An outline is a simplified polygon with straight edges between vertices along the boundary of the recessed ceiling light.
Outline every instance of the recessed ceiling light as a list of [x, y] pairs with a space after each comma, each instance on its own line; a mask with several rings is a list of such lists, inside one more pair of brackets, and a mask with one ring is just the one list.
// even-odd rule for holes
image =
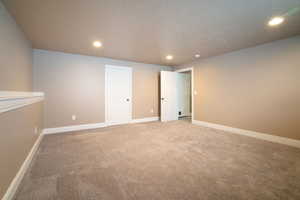
[[268, 24], [270, 26], [275, 26], [281, 24], [283, 21], [284, 23], [284, 18], [282, 17], [274, 17], [271, 19], [270, 20]]
[[102, 43], [99, 41], [94, 41], [93, 43], [94, 47], [98, 48], [102, 46]]
[[195, 57], [198, 58], [200, 57], [200, 54], [196, 54]]
[[168, 60], [172, 60], [173, 58], [173, 56], [171, 55], [167, 55], [166, 58]]

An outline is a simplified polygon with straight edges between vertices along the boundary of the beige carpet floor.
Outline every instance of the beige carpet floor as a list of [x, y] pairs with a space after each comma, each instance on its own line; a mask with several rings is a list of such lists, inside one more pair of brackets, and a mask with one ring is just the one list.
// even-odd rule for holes
[[261, 200], [300, 200], [300, 149], [273, 143], [193, 125], [185, 121], [176, 121], [165, 123], [157, 122], [119, 126], [68, 134], [61, 134], [45, 136], [31, 166], [21, 184], [15, 198], [19, 200], [112, 200]]

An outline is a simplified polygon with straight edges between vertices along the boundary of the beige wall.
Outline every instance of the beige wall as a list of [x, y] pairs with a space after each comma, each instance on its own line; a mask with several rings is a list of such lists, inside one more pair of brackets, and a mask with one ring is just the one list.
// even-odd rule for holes
[[32, 51], [30, 43], [26, 39], [23, 33], [17, 25], [12, 17], [9, 15], [4, 6], [0, 0], [0, 90], [30, 91], [32, 88]]
[[[0, 113], [0, 200], [2, 197], [20, 168], [22, 164], [39, 135], [34, 132], [36, 126], [41, 131], [43, 127], [42, 120], [42, 103], [37, 103], [22, 108], [10, 111], [4, 113]], [[0, 91], [32, 91], [32, 51], [31, 46], [20, 29], [19, 29], [14, 20], [5, 9], [0, 1]]]
[[43, 126], [42, 113], [42, 108], [43, 104], [44, 103], [40, 102], [23, 107], [19, 109], [0, 114], [0, 125], [1, 129], [0, 134], [0, 186], [0, 199], [4, 194], [13, 179], [30, 151], [38, 136], [34, 131], [35, 127], [38, 127], [39, 132], [41, 132]]
[[300, 36], [238, 51], [223, 55], [202, 60], [178, 68], [195, 66], [194, 80], [195, 88], [199, 95], [195, 96], [195, 119], [199, 120], [244, 129], [297, 139], [300, 139]]
[[[41, 50], [34, 50], [34, 90], [45, 92], [46, 97], [45, 104], [45, 127], [49, 128], [94, 123], [99, 123], [105, 121], [104, 83], [105, 79], [105, 64], [133, 67], [133, 119], [158, 116], [159, 90], [159, 70], [171, 70], [171, 67], [130, 62], [110, 59], [57, 52]], [[77, 116], [77, 120], [73, 121], [71, 117], [73, 114]], [[150, 112], [153, 108], [153, 113]]]

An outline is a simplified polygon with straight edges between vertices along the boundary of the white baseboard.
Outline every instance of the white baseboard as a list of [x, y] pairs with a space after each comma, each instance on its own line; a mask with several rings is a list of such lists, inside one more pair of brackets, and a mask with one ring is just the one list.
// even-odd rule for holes
[[287, 145], [295, 147], [300, 148], [300, 140], [291, 139], [289, 138], [272, 135], [269, 134], [252, 131], [236, 128], [231, 127], [217, 124], [202, 121], [194, 120], [192, 122], [193, 124], [207, 127], [221, 130], [237, 134], [247, 136], [256, 138], [264, 140], [273, 142]]
[[41, 133], [31, 149], [25, 160], [10, 185], [2, 199], [3, 200], [12, 200], [25, 174], [28, 169], [35, 154], [38, 148], [43, 137], [43, 136]]
[[140, 123], [147, 122], [158, 121], [159, 119], [159, 117], [149, 117], [147, 118], [134, 119], [130, 122], [133, 123]]
[[[86, 124], [70, 126], [61, 127], [53, 128], [47, 128], [43, 130], [43, 134], [52, 134], [70, 132], [84, 130], [92, 129], [101, 128], [114, 125], [120, 125], [125, 123], [116, 124], [112, 124], [103, 122], [103, 123]], [[141, 123], [145, 122], [158, 121], [159, 119], [159, 117], [150, 117], [148, 118], [134, 119], [129, 123]]]
[[68, 132], [84, 130], [100, 128], [106, 127], [107, 126], [106, 123], [94, 123], [92, 124], [86, 124], [70, 126], [61, 127], [53, 128], [48, 128], [43, 130], [43, 134], [52, 134]]

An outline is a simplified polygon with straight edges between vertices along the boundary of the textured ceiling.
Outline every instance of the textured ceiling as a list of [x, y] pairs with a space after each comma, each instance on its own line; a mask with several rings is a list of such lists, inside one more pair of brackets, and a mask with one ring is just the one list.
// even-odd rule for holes
[[[2, 0], [32, 42], [34, 48], [36, 48], [112, 58], [148, 63], [167, 65], [180, 65], [195, 60], [194, 56], [197, 52], [203, 58], [220, 54], [300, 34], [300, 12], [296, 13], [287, 17], [286, 22], [278, 27], [271, 28], [266, 25], [270, 17], [287, 13], [291, 9], [300, 6], [300, 0], [25, 0]], [[92, 45], [93, 40], [100, 40], [104, 43], [102, 48], [96, 50]], [[175, 58], [171, 61], [164, 60], [167, 54], [173, 54]]]

